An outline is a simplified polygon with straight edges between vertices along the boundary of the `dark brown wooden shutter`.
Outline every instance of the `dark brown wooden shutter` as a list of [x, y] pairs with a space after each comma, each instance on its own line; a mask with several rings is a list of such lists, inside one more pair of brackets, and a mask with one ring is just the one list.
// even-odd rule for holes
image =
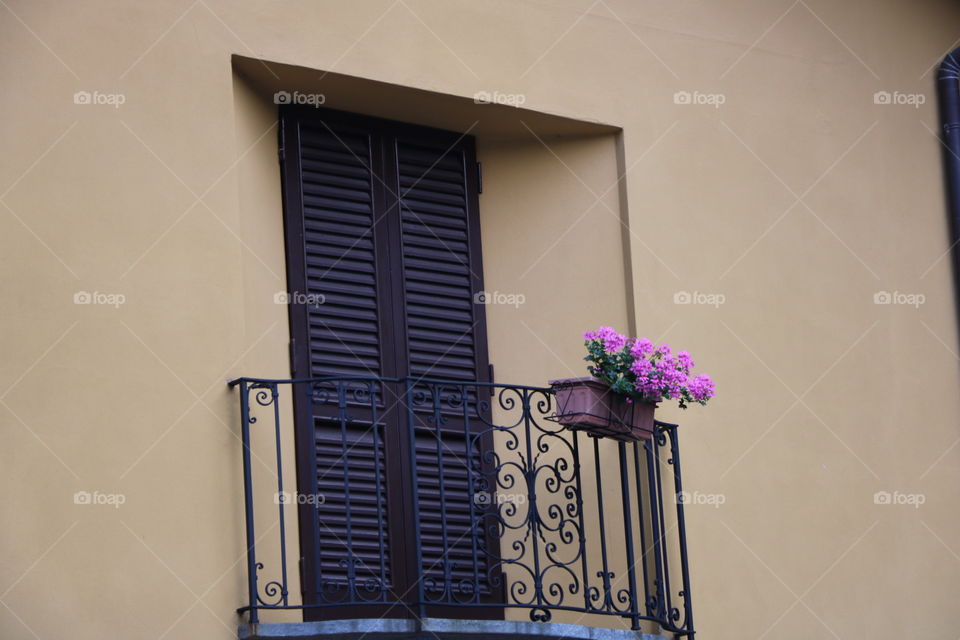
[[[347, 376], [436, 378], [468, 382], [486, 379], [488, 368], [483, 306], [474, 302], [482, 287], [474, 145], [470, 137], [318, 109], [288, 108], [281, 109], [284, 188], [291, 326], [294, 377]], [[466, 424], [458, 415], [445, 415], [442, 427], [430, 423], [428, 410], [415, 410], [415, 441], [410, 443], [402, 382], [381, 384], [373, 407], [345, 398], [331, 403], [331, 394], [298, 393], [296, 404], [299, 490], [325, 496], [324, 504], [299, 511], [305, 603], [340, 598], [351, 601], [350, 588], [362, 584], [367, 598], [381, 588], [409, 598], [415, 574], [424, 572], [436, 596], [473, 589], [488, 593], [488, 563], [477, 548], [490, 552], [469, 501], [466, 464], [483, 467], [476, 437], [468, 456]], [[421, 535], [423, 565], [418, 570], [412, 543], [417, 525]], [[478, 411], [479, 389], [472, 387], [467, 398], [472, 411]], [[417, 477], [408, 469], [411, 447], [416, 450]], [[383, 609], [367, 607], [355, 615], [378, 615]], [[307, 615], [315, 619], [331, 613], [318, 608]], [[475, 615], [500, 616], [499, 610], [485, 610]], [[418, 495], [419, 511], [414, 513], [411, 493]], [[336, 392], [336, 382], [322, 387]]]
[[[472, 235], [479, 231], [472, 222], [476, 193], [471, 178], [475, 176], [472, 145], [401, 137], [395, 145], [399, 192], [406, 326], [410, 375], [418, 377], [470, 381], [480, 380], [486, 372], [486, 353], [478, 354], [477, 345], [483, 338], [483, 307], [476, 303], [480, 280], [479, 244]], [[476, 516], [481, 505], [471, 505], [467, 464], [473, 464], [476, 475], [481, 469], [479, 449], [468, 453], [465, 425], [459, 413], [440, 402], [435, 408], [444, 413], [445, 424], [439, 427], [427, 418], [418, 424], [416, 439], [420, 530], [423, 548], [422, 561], [428, 592], [475, 590], [489, 591], [485, 534]], [[466, 394], [471, 413], [477, 412], [477, 389], [469, 387]], [[424, 407], [422, 413], [431, 414], [431, 408]]]
[[[379, 140], [368, 130], [338, 120], [306, 117], [291, 111], [282, 115], [281, 126], [289, 293], [294, 377], [355, 376], [376, 377], [394, 374], [391, 350], [382, 348], [392, 340], [389, 299], [381, 292], [389, 289], [388, 276], [381, 267], [387, 252], [378, 223], [383, 219], [383, 197], [375, 168], [379, 162]], [[304, 603], [317, 602], [323, 597], [350, 600], [361, 586], [371, 593], [391, 589], [394, 582], [392, 546], [403, 537], [402, 519], [388, 508], [390, 463], [400, 447], [388, 441], [384, 410], [374, 423], [372, 411], [350, 398], [350, 417], [339, 407], [338, 389], [349, 392], [364, 387], [359, 382], [348, 389], [343, 385], [301, 385], [295, 399], [299, 492], [315, 499], [298, 507], [303, 565], [302, 580]], [[382, 392], [374, 404], [384, 407]], [[378, 609], [359, 613], [377, 614]]]

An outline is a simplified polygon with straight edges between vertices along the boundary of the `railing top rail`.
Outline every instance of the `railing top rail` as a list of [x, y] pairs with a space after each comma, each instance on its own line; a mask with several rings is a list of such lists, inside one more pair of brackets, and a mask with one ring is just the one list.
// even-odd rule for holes
[[[228, 387], [232, 388], [244, 383], [259, 385], [272, 385], [313, 384], [329, 382], [342, 382], [395, 383], [412, 382], [416, 384], [422, 384], [492, 388], [515, 389], [533, 392], [551, 393], [553, 389], [549, 387], [493, 382], [473, 381], [439, 378], [410, 376], [402, 377], [342, 375], [285, 379], [281, 378], [240, 377], [228, 381]], [[654, 420], [657, 426], [666, 429], [676, 429], [680, 425], [659, 420]]]
[[359, 382], [399, 383], [410, 382], [417, 384], [424, 384], [458, 386], [517, 389], [548, 393], [552, 391], [549, 387], [503, 383], [413, 376], [399, 377], [338, 375], [317, 377], [284, 379], [244, 377], [228, 380], [228, 386], [232, 388], [242, 383], [273, 385], [288, 384], [312, 384], [328, 382], [342, 382], [346, 381]]

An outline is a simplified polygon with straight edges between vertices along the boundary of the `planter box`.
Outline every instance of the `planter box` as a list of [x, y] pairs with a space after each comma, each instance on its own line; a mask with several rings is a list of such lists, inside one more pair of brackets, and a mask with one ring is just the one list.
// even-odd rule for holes
[[606, 383], [592, 377], [583, 377], [553, 380], [549, 382], [554, 392], [557, 404], [555, 420], [570, 429], [587, 431], [593, 435], [611, 438], [622, 441], [650, 440], [654, 431], [654, 414], [657, 404], [649, 402], [628, 402], [621, 396], [612, 392]]

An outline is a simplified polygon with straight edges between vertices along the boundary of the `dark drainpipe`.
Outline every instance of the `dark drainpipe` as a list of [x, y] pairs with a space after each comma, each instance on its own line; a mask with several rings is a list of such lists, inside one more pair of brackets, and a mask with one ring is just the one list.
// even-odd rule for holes
[[955, 302], [960, 319], [960, 47], [947, 55], [939, 66], [938, 81], [942, 134], [946, 189], [955, 290]]

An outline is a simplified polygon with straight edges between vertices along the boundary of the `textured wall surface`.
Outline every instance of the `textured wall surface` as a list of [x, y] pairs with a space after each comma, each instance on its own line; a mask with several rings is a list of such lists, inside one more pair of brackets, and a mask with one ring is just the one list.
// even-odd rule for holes
[[[487, 290], [523, 295], [523, 305], [488, 305], [491, 356], [499, 380], [531, 384], [582, 372], [580, 332], [604, 323], [688, 350], [718, 384], [711, 406], [663, 412], [681, 423], [695, 614], [702, 638], [956, 638], [955, 586], [960, 580], [960, 411], [958, 349], [933, 78], [936, 64], [960, 35], [960, 8], [949, 2], [742, 0], [662, 2], [629, 0], [371, 0], [353, 3], [206, 0], [61, 2], [8, 0], [0, 4], [0, 296], [0, 416], [4, 497], [0, 509], [0, 635], [4, 638], [235, 638], [245, 583], [237, 403], [224, 381], [240, 375], [284, 376], [288, 373], [286, 309], [272, 300], [285, 286], [275, 107], [262, 76], [231, 60], [236, 55], [304, 68], [298, 87], [326, 93], [327, 104], [444, 126], [477, 115], [478, 153], [486, 168], [481, 208]], [[397, 94], [341, 95], [329, 72], [439, 93], [434, 101]], [[523, 112], [472, 104], [477, 94], [530, 111]], [[458, 96], [463, 112], [419, 108]], [[566, 127], [532, 111], [605, 126]], [[76, 504], [75, 493], [86, 491], [109, 504]]]

